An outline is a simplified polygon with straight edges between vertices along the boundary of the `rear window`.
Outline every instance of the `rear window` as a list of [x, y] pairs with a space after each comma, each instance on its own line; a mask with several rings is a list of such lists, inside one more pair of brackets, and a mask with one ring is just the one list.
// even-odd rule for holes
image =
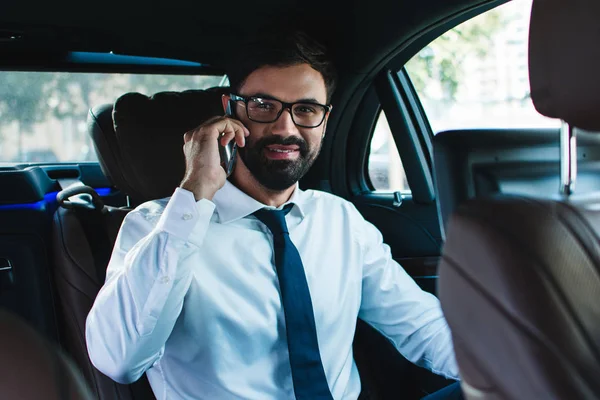
[[121, 95], [128, 92], [138, 92], [149, 95], [162, 91], [178, 91], [192, 89], [202, 89], [222, 85], [225, 80], [223, 76], [91, 73], [41, 72], [0, 71], [0, 163], [42, 163], [98, 161], [93, 146], [86, 130], [86, 122], [89, 109], [100, 104], [112, 103]]

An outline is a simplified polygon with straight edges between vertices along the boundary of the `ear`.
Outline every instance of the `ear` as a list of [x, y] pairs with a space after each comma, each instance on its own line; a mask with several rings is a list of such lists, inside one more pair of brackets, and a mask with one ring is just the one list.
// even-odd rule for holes
[[229, 104], [230, 99], [230, 95], [224, 94], [223, 94], [221, 98], [222, 102], [222, 105], [224, 113], [227, 113], [227, 109]]

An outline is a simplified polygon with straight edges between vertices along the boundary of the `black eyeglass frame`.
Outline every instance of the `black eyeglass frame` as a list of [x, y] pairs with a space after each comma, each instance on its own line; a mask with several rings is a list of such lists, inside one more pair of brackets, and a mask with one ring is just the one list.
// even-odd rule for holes
[[[230, 94], [230, 100], [235, 102], [240, 101], [244, 102], [247, 116], [251, 121], [259, 123], [272, 123], [278, 120], [282, 114], [284, 110], [289, 109], [292, 120], [296, 126], [303, 128], [316, 128], [322, 125], [327, 115], [331, 110], [333, 106], [307, 101], [288, 103], [275, 98], [262, 96], [251, 96], [245, 97], [234, 94]], [[253, 99], [262, 100], [270, 100], [279, 102], [283, 105], [281, 109], [273, 120], [269, 121], [259, 121], [251, 118], [248, 108], [248, 102]], [[296, 123], [292, 110], [292, 107], [297, 104], [305, 104], [322, 107], [325, 111], [321, 120], [317, 125], [311, 126], [304, 125]]]

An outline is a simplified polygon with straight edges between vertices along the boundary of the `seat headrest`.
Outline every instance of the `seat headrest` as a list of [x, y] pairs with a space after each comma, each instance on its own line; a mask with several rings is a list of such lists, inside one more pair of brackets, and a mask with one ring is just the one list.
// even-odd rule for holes
[[89, 110], [87, 122], [88, 128], [88, 133], [92, 140], [93, 145], [101, 167], [104, 174], [115, 186], [120, 187], [123, 180], [120, 155], [114, 132], [112, 116], [113, 104], [104, 104], [94, 107]]
[[133, 205], [138, 205], [146, 201], [170, 196], [183, 178], [185, 170], [185, 161], [183, 151], [183, 134], [196, 127], [211, 117], [224, 114], [221, 101], [221, 95], [228, 92], [228, 88], [220, 87], [206, 90], [191, 90], [180, 92], [163, 92], [148, 96], [138, 93], [128, 93], [120, 97], [113, 106], [105, 105], [92, 109], [90, 113], [92, 126], [90, 130], [102, 169], [116, 187], [128, 195]]
[[598, 23], [600, 12], [600, 3], [596, 0], [534, 0], [531, 17], [529, 51], [529, 68], [531, 96], [537, 111], [548, 117], [562, 119], [571, 125], [585, 130], [600, 131], [600, 45], [600, 31]]
[[65, 399], [91, 400], [93, 397], [81, 373], [70, 358], [54, 343], [42, 336], [36, 331], [21, 317], [2, 309], [0, 313], [0, 353], [3, 361], [0, 365], [0, 392], [3, 399], [33, 400], [38, 399], [58, 400]]

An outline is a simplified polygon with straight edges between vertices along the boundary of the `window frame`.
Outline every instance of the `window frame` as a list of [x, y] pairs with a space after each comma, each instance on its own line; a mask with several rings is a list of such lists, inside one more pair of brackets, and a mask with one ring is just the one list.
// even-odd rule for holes
[[[432, 41], [458, 25], [509, 1], [510, 0], [494, 0], [483, 2], [433, 25], [419, 36], [414, 38], [408, 43], [381, 69], [363, 96], [351, 125], [345, 162], [347, 187], [352, 195], [357, 196], [370, 193], [393, 196], [393, 191], [375, 190], [369, 177], [368, 166], [370, 145], [379, 114], [380, 108], [384, 108], [403, 165], [411, 192], [411, 196], [416, 203], [430, 204], [436, 201], [433, 168], [433, 132], [419, 97], [404, 67], [405, 63]], [[396, 115], [394, 125], [405, 125], [402, 133], [392, 126], [390, 114]], [[401, 137], [407, 132], [408, 128], [412, 150], [403, 145], [406, 140]], [[385, 101], [380, 101], [380, 95], [387, 92]], [[419, 155], [410, 154], [416, 150]]]
[[401, 74], [385, 68], [375, 80], [375, 87], [381, 106], [385, 112], [399, 154], [403, 164], [406, 176], [414, 202], [429, 204], [433, 202], [435, 198], [431, 154], [428, 148], [423, 145], [421, 119], [416, 117], [416, 113], [412, 108], [414, 102], [419, 100], [412, 97], [406, 87], [406, 82]]
[[[410, 190], [400, 192], [404, 196], [410, 196], [420, 203], [431, 204], [435, 199], [431, 161], [432, 157], [431, 130], [425, 117], [421, 112], [422, 108], [415, 91], [403, 70], [396, 72], [384, 69], [369, 88], [362, 100], [352, 126], [352, 132], [369, 132], [349, 141], [347, 162], [348, 180], [351, 192], [357, 195], [368, 193], [387, 194], [394, 194], [395, 190], [378, 190], [374, 188], [369, 173], [369, 167], [370, 147], [376, 125], [381, 111], [385, 111], [399, 156], [401, 160]], [[420, 132], [428, 132], [425, 139]]]
[[366, 92], [358, 108], [350, 130], [355, 136], [348, 141], [348, 155], [346, 159], [347, 167], [346, 168], [350, 192], [356, 195], [375, 191], [369, 177], [368, 168], [368, 162], [370, 150], [370, 144], [377, 121], [381, 107], [377, 94], [373, 85], [371, 85]]
[[[367, 151], [366, 156], [366, 161], [364, 165], [365, 170], [364, 175], [365, 181], [369, 188], [371, 192], [380, 193], [389, 193], [398, 192], [404, 195], [411, 195], [410, 185], [408, 190], [377, 189], [373, 183], [371, 176], [370, 168], [371, 156], [371, 147], [377, 125], [379, 122], [382, 113], [385, 113], [384, 109], [380, 106], [378, 110], [376, 115], [375, 122], [369, 136]], [[394, 145], [397, 152], [398, 152], [397, 146], [394, 139]], [[402, 169], [404, 173], [404, 168], [402, 164]]]

